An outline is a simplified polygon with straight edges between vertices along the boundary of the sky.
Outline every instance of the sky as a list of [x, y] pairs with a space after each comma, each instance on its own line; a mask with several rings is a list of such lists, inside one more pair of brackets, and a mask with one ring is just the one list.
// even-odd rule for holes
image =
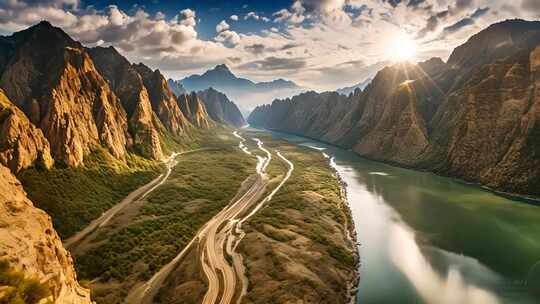
[[160, 0], [146, 1], [24, 0], [0, 0], [0, 34], [8, 35], [45, 19], [62, 28], [75, 39], [88, 46], [113, 45], [132, 62], [141, 62], [158, 69], [168, 77], [179, 79], [194, 73], [200, 73], [218, 64], [226, 63], [236, 75], [259, 81], [264, 81], [279, 78], [291, 79], [303, 87], [319, 90], [330, 90], [358, 83], [368, 77], [385, 65], [399, 60], [422, 61], [436, 56], [446, 60], [454, 48], [467, 40], [470, 36], [493, 23], [507, 19], [518, 18], [533, 20], [540, 18], [540, 0], [309, 0], [233, 1], [201, 0], [171, 1]]

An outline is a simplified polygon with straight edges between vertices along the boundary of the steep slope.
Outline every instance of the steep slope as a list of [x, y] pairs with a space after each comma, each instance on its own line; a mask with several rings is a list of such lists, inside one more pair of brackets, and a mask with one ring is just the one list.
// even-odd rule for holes
[[163, 158], [158, 131], [160, 124], [159, 120], [153, 111], [148, 92], [140, 75], [130, 63], [112, 47], [104, 48], [100, 47], [96, 47], [88, 50], [98, 70], [109, 83], [117, 96], [119, 97], [128, 117], [129, 129], [135, 149], [143, 156], [154, 159], [159, 159]]
[[100, 145], [107, 147], [112, 154], [121, 159], [125, 157], [126, 147], [130, 140], [128, 132], [126, 115], [118, 99], [98, 72], [86, 51], [79, 43], [74, 41], [60, 29], [53, 27], [48, 22], [42, 22], [28, 29], [0, 39], [2, 58], [0, 85], [12, 102], [24, 111], [33, 123], [41, 129], [50, 143], [53, 157], [57, 160], [72, 166], [78, 166], [93, 147]]
[[181, 95], [177, 98], [179, 106], [181, 110], [190, 122], [195, 126], [201, 128], [206, 129], [210, 128], [213, 124], [208, 113], [204, 104], [201, 100], [195, 93]]
[[27, 197], [18, 180], [10, 173], [8, 168], [0, 164], [0, 256], [9, 262], [11, 266], [19, 270], [23, 270], [27, 277], [35, 278], [44, 283], [50, 289], [54, 303], [63, 303], [80, 304], [91, 303], [89, 290], [81, 287], [77, 281], [72, 259], [68, 252], [63, 248], [59, 237], [53, 228], [50, 217], [44, 212], [34, 207], [32, 203]]
[[180, 82], [181, 81], [176, 81], [172, 79], [168, 79], [168, 81], [167, 82], [173, 93], [177, 96], [183, 95], [184, 94], [188, 94], [187, 90], [184, 88]]
[[0, 164], [9, 167], [12, 171], [16, 173], [23, 169], [27, 168], [34, 165], [49, 168], [52, 166], [53, 162], [50, 152], [49, 143], [41, 131], [30, 122], [24, 113], [13, 104], [9, 100], [0, 88]]
[[142, 78], [144, 85], [148, 91], [152, 107], [152, 108], [159, 118], [167, 130], [176, 136], [185, 135], [187, 131], [191, 126], [179, 107], [175, 96], [169, 87], [166, 80], [159, 70], [152, 71], [149, 67], [141, 63], [134, 65], [133, 66]]
[[540, 190], [537, 186], [540, 180], [539, 127], [540, 121], [538, 89], [538, 76], [540, 52], [540, 23], [513, 20], [493, 25], [472, 37], [468, 42], [457, 48], [450, 57], [448, 65], [436, 58], [417, 64], [398, 64], [381, 70], [363, 92], [357, 91], [343, 101], [330, 101], [331, 94], [303, 94], [284, 101], [274, 101], [271, 106], [258, 107], [247, 120], [252, 124], [313, 137], [349, 148], [364, 156], [406, 166], [435, 171], [441, 174], [459, 177], [472, 182], [480, 183], [501, 191], [524, 194], [540, 195]]
[[369, 78], [355, 85], [341, 88], [335, 91], [338, 93], [344, 95], [348, 95], [352, 93], [357, 89], [363, 90], [372, 80], [372, 78]]
[[236, 127], [240, 127], [246, 124], [245, 120], [237, 106], [233, 102], [228, 99], [226, 95], [212, 88], [197, 92], [197, 95], [201, 98], [205, 105], [208, 113], [212, 119], [217, 122], [230, 125]]

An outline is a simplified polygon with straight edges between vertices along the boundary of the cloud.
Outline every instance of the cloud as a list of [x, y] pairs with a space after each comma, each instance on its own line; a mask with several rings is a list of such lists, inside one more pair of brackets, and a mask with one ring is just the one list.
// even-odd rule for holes
[[[167, 72], [167, 76], [179, 78], [191, 73], [196, 73], [220, 63], [227, 63], [244, 77], [262, 81], [282, 77], [291, 79], [303, 86], [320, 89], [331, 89], [358, 82], [370, 66], [379, 67], [376, 63], [389, 61], [388, 48], [396, 37], [406, 35], [417, 40], [419, 46], [418, 61], [433, 56], [440, 56], [444, 59], [454, 47], [462, 43], [472, 34], [492, 23], [514, 17], [532, 18], [540, 14], [539, 1], [531, 0], [519, 0], [511, 4], [506, 0], [292, 0], [288, 6], [278, 8], [270, 15], [263, 16], [256, 4], [240, 9], [242, 14], [232, 15], [215, 24], [216, 34], [211, 38], [200, 38], [197, 30], [201, 28], [198, 13], [191, 8], [179, 7], [175, 14], [155, 12], [150, 14], [142, 5], [125, 10], [113, 5], [98, 9], [78, 0], [0, 0], [0, 33], [6, 34], [23, 29], [45, 18], [62, 28], [74, 38], [89, 46], [98, 45], [115, 45], [130, 61], [142, 62]], [[231, 29], [230, 24], [241, 19], [275, 22], [253, 33], [247, 28]]]
[[252, 19], [257, 20], [261, 19], [260, 18], [255, 12], [252, 11], [248, 13], [244, 16], [244, 20]]
[[223, 31], [228, 30], [230, 27], [225, 20], [222, 20], [216, 27], [216, 32], [219, 33]]
[[274, 22], [284, 22], [292, 24], [298, 24], [302, 23], [305, 19], [304, 14], [306, 10], [305, 9], [300, 1], [295, 1], [289, 9], [282, 9], [272, 14], [274, 18]]
[[229, 30], [225, 30], [220, 32], [219, 33], [214, 39], [215, 41], [220, 42], [224, 45], [230, 48], [236, 47], [235, 46], [239, 43], [241, 39], [239, 35], [234, 31]]
[[193, 27], [196, 25], [196, 21], [195, 17], [196, 17], [195, 11], [192, 10], [188, 8], [189, 9], [185, 9], [181, 10], [178, 16], [178, 22], [183, 25]]
[[297, 43], [288, 43], [284, 45], [279, 49], [282, 50], [286, 50], [294, 48], [301, 46], [301, 44]]
[[475, 24], [475, 20], [485, 15], [490, 9], [491, 8], [488, 7], [484, 8], [479, 8], [473, 12], [470, 16], [462, 19], [451, 25], [444, 28], [443, 32], [443, 36], [446, 35], [454, 33], [460, 30], [465, 27]]
[[540, 11], [540, 1], [534, 0], [523, 0], [521, 5], [523, 9], [529, 10]]
[[239, 66], [240, 69], [257, 70], [261, 69], [274, 71], [277, 70], [293, 70], [300, 69], [306, 66], [306, 61], [301, 58], [287, 58], [270, 56], [262, 60], [258, 60], [249, 62]]
[[418, 32], [416, 37], [419, 39], [424, 38], [428, 33], [436, 31], [439, 26], [440, 22], [445, 19], [449, 15], [449, 11], [445, 10], [434, 15], [430, 16], [426, 23], [426, 25], [419, 31]]
[[256, 43], [256, 44], [249, 45], [244, 47], [247, 51], [257, 55], [262, 54], [265, 49], [265, 45], [264, 45], [260, 43]]

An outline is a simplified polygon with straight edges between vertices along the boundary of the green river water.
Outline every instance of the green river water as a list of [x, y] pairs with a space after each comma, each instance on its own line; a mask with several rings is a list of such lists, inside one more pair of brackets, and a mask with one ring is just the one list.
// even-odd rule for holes
[[540, 273], [540, 207], [523, 201], [506, 198], [479, 187], [429, 173], [399, 168], [362, 158], [349, 151], [304, 138], [276, 132], [270, 132], [276, 137], [317, 149], [331, 157], [333, 166], [347, 185], [347, 194], [356, 228], [361, 263], [359, 271], [360, 282], [357, 294], [357, 303], [441, 303], [445, 304], [472, 303], [540, 303], [538, 292]]

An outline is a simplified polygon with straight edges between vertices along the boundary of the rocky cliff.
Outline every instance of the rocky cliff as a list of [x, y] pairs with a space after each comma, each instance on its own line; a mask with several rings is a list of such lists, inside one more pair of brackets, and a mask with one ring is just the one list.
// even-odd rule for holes
[[474, 36], [453, 52], [447, 64], [436, 58], [415, 65], [403, 63], [384, 68], [363, 91], [358, 90], [348, 97], [339, 97], [334, 93], [306, 93], [284, 100], [276, 100], [269, 106], [255, 108], [248, 120], [250, 124], [304, 135], [349, 148], [364, 156], [401, 165], [434, 171], [440, 174], [458, 177], [471, 182], [480, 183], [501, 191], [523, 194], [540, 195], [540, 110], [540, 100], [538, 94], [540, 23], [511, 20], [493, 25]]
[[213, 124], [207, 111], [205, 105], [201, 100], [195, 93], [194, 93], [177, 96], [178, 104], [181, 110], [190, 122], [197, 127], [206, 129], [210, 128]]
[[189, 128], [191, 127], [189, 122], [181, 110], [178, 104], [175, 96], [168, 85], [166, 80], [159, 70], [152, 71], [149, 67], [141, 63], [140, 63], [133, 66], [135, 69], [142, 77], [144, 85], [147, 89], [150, 97], [152, 108], [168, 131], [176, 136], [185, 135]]
[[85, 304], [91, 303], [89, 290], [81, 287], [77, 281], [72, 259], [68, 252], [64, 249], [60, 240], [52, 225], [50, 217], [44, 212], [34, 207], [32, 203], [27, 197], [20, 183], [10, 172], [8, 168], [0, 164], [0, 259], [8, 261], [10, 265], [18, 270], [23, 271], [27, 277], [34, 278], [45, 284], [51, 291], [53, 303]]
[[239, 127], [244, 126], [246, 122], [236, 104], [229, 100], [226, 95], [212, 88], [210, 88], [203, 91], [199, 91], [197, 94], [203, 101], [210, 116], [214, 121], [224, 124], [230, 125], [235, 127]]
[[179, 81], [176, 81], [172, 79], [168, 79], [168, 84], [172, 91], [176, 96], [184, 95], [189, 93], [182, 85]]
[[44, 136], [41, 130], [34, 126], [28, 119], [24, 113], [20, 110], [5, 96], [4, 92], [0, 88], [0, 164], [8, 167], [14, 172], [18, 172], [23, 169], [36, 165], [46, 168], [50, 168], [53, 164], [53, 160], [51, 156], [49, 142]]
[[96, 69], [90, 57], [82, 46], [58, 28], [52, 27], [48, 22], [42, 22], [28, 29], [0, 39], [0, 59], [0, 84], [8, 98], [28, 116], [31, 122], [40, 128], [50, 144], [52, 154], [55, 159], [68, 165], [77, 166], [83, 162], [84, 156], [88, 154], [94, 146], [103, 145], [115, 156], [121, 159], [125, 157], [127, 144], [131, 140], [127, 130], [127, 121], [125, 112], [116, 96]]
[[111, 87], [119, 98], [127, 114], [130, 133], [133, 139], [133, 143], [136, 150], [143, 156], [154, 159], [159, 159], [163, 158], [163, 154], [158, 131], [161, 125], [159, 119], [153, 110], [148, 91], [144, 85], [142, 77], [128, 60], [119, 53], [112, 47], [105, 48], [101, 47], [96, 47], [88, 50], [98, 70], [108, 82]]

